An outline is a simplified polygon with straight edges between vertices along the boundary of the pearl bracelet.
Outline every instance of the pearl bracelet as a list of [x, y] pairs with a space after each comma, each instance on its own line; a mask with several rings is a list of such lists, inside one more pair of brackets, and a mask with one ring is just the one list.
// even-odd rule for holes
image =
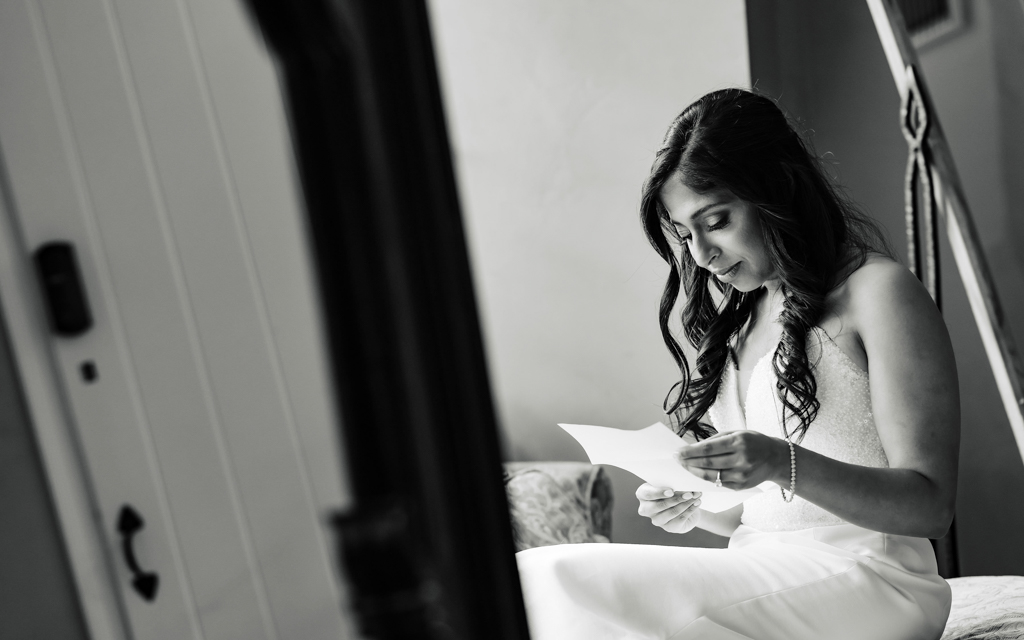
[[790, 454], [791, 471], [789, 493], [788, 498], [784, 488], [780, 486], [780, 491], [782, 495], [784, 502], [789, 503], [795, 498], [796, 475], [796, 461], [795, 446], [789, 438], [787, 433], [786, 441], [789, 446]]

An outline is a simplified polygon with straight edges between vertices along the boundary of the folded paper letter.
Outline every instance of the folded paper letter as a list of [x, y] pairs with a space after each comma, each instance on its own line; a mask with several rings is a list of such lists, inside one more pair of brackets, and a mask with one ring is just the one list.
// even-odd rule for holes
[[701, 508], [712, 513], [726, 510], [775, 485], [767, 481], [757, 487], [738, 491], [724, 487], [720, 487], [687, 471], [673, 456], [680, 447], [696, 442], [691, 433], [682, 438], [660, 422], [644, 429], [631, 431], [597, 426], [558, 424], [582, 445], [593, 464], [606, 464], [618, 467], [630, 472], [652, 485], [671, 488], [678, 491], [701, 491]]

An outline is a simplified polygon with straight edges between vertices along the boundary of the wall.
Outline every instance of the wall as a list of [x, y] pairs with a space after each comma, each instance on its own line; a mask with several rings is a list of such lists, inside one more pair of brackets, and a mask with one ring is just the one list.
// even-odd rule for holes
[[[586, 460], [583, 450], [555, 425], [558, 421], [640, 429], [664, 418], [661, 401], [678, 374], [658, 332], [657, 309], [666, 270], [643, 236], [637, 217], [639, 190], [670, 120], [693, 100], [711, 89], [749, 84], [745, 15], [743, 2], [576, 0], [553, 3], [545, 0], [492, 1], [436, 0], [429, 2], [491, 370], [507, 457], [516, 460]], [[636, 514], [636, 477], [609, 467], [615, 486], [614, 540], [625, 542], [660, 542], [674, 544], [721, 544], [724, 540], [703, 532], [678, 536], [664, 533]]]
[[[810, 0], [758, 0], [748, 2], [752, 81], [776, 97], [791, 114], [802, 119], [819, 153], [827, 154], [852, 196], [887, 229], [901, 257], [905, 259], [903, 220], [903, 179], [907, 149], [899, 128], [899, 99], [865, 3], [861, 0], [837, 0], [826, 5]], [[925, 81], [935, 99], [938, 116], [947, 135], [990, 262], [994, 269], [1012, 323], [1019, 331], [1024, 314], [1013, 294], [1020, 291], [1020, 266], [1012, 248], [1019, 245], [1019, 218], [1008, 215], [1008, 186], [1020, 172], [1020, 139], [1007, 141], [1005, 125], [1017, 111], [1007, 108], [1005, 87], [1013, 74], [999, 65], [1012, 65], [996, 53], [996, 32], [1002, 33], [1003, 53], [1024, 42], [1024, 29], [1011, 13], [1020, 10], [1019, 3], [968, 3], [971, 10], [969, 30], [921, 52]], [[1013, 496], [1024, 494], [1024, 468], [1001, 404], [989, 366], [948, 246], [942, 243], [944, 315], [954, 343], [959, 376], [963, 420], [957, 522], [962, 573], [966, 575], [1024, 573], [1024, 549], [1017, 543], [1024, 523], [1024, 507]]]
[[[1006, 227], [1009, 232], [1006, 244], [1018, 248], [1024, 240], [1024, 217], [1019, 203], [1024, 202], [1024, 120], [1020, 117], [1024, 110], [1024, 75], [1020, 68], [1020, 61], [1024, 59], [1024, 3], [999, 2], [986, 4], [978, 9], [986, 11], [990, 14], [995, 52], [996, 80], [998, 84], [999, 108], [999, 120], [1002, 130], [1000, 138], [1002, 154], [1002, 182], [1005, 189], [1007, 206]], [[1024, 322], [1016, 322], [1015, 326], [1017, 343], [1024, 344]], [[1020, 258], [1015, 255], [1015, 262], [1020, 270]], [[1010, 292], [1005, 292], [1004, 298], [1009, 297]]]

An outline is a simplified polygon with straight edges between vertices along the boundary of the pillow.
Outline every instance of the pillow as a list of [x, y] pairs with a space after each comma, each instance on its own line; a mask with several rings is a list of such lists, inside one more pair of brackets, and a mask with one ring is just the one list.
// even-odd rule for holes
[[536, 463], [525, 465], [521, 463], [506, 465], [506, 487], [516, 551], [534, 547], [568, 543], [595, 542], [609, 542], [611, 496], [607, 481], [599, 467], [576, 463]]

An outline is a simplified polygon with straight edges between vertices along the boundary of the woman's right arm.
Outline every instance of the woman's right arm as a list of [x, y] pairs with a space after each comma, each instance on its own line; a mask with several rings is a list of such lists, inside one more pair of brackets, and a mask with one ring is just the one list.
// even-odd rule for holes
[[637, 488], [636, 495], [640, 503], [637, 513], [651, 519], [653, 524], [671, 533], [684, 533], [698, 527], [721, 536], [730, 537], [739, 525], [743, 508], [741, 504], [731, 509], [718, 513], [707, 512], [699, 508], [701, 494], [697, 492], [689, 492], [673, 491], [669, 488], [654, 486], [646, 483]]

